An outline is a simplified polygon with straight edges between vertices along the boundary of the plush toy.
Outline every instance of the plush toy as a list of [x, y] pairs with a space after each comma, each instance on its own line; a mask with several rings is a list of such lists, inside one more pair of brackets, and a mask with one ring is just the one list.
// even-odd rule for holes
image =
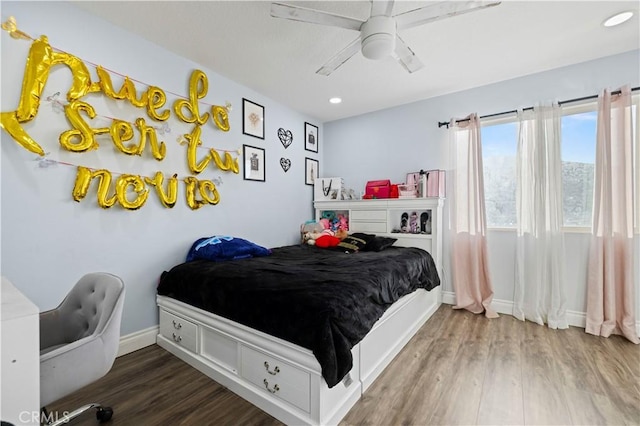
[[311, 238], [311, 234], [316, 232], [319, 233], [324, 231], [324, 227], [320, 223], [313, 221], [308, 221], [302, 225], [300, 229], [301, 235], [301, 241], [303, 244], [309, 242], [307, 241]]
[[348, 220], [344, 215], [340, 214], [339, 216], [338, 214], [338, 229], [346, 231], [348, 231]]
[[322, 227], [323, 231], [325, 229], [331, 229], [331, 225], [330, 220], [326, 218], [322, 218], [319, 222]]
[[335, 233], [328, 229], [321, 232], [313, 232], [307, 233], [306, 242], [310, 245], [315, 245], [323, 248], [336, 246], [341, 240], [348, 236], [347, 231], [339, 230]]

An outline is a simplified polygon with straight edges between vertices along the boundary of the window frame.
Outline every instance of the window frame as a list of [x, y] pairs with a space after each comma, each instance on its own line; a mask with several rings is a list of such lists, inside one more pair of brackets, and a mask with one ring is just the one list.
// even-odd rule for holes
[[[597, 111], [598, 99], [590, 99], [578, 102], [568, 103], [562, 106], [561, 116], [565, 116]], [[496, 117], [491, 117], [484, 119], [480, 119], [481, 128], [485, 126], [490, 126], [510, 123], [519, 121], [518, 120], [516, 111]], [[562, 233], [577, 233], [575, 234], [591, 233], [592, 226], [565, 226], [563, 222]], [[487, 231], [517, 231], [517, 225], [513, 226], [502, 226], [496, 227], [487, 225]], [[638, 230], [640, 230], [640, 212], [637, 214]], [[640, 100], [640, 95], [635, 97]], [[636, 204], [640, 204], [636, 199]], [[635, 191], [640, 194], [639, 190]], [[636, 155], [638, 158], [640, 155]]]

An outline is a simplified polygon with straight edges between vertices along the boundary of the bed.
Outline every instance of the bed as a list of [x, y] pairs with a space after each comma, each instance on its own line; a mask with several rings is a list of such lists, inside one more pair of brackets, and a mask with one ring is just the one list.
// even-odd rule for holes
[[437, 268], [431, 255], [422, 249], [409, 247], [392, 247], [380, 252], [347, 253], [302, 245], [275, 248], [270, 256], [226, 262], [194, 261], [179, 265], [163, 273], [158, 289], [157, 301], [160, 312], [160, 330], [158, 344], [247, 400], [287, 424], [334, 424], [339, 422], [386, 366], [438, 307], [441, 299]]

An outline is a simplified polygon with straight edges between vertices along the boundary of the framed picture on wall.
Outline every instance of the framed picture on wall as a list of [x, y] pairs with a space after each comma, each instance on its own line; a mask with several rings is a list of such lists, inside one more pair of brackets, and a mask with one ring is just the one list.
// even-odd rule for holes
[[247, 99], [243, 98], [243, 134], [255, 137], [264, 140], [265, 136], [264, 107]]
[[317, 153], [318, 151], [318, 145], [319, 137], [318, 127], [307, 122], [305, 122], [305, 150]]
[[244, 180], [249, 180], [265, 182], [266, 181], [265, 160], [265, 151], [264, 149], [247, 145], [243, 145]]
[[313, 159], [309, 158], [305, 158], [305, 185], [314, 185], [315, 182], [319, 175], [319, 164], [318, 160]]

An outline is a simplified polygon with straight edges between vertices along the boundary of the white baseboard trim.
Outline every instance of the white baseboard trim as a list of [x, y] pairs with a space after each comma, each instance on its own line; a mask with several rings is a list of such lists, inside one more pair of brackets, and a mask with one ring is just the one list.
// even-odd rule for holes
[[[586, 324], [586, 313], [582, 312], [567, 310], [567, 321], [569, 326], [585, 328]], [[513, 314], [513, 301], [498, 299], [493, 299], [491, 306], [497, 313], [511, 315]], [[454, 305], [455, 303], [455, 293], [453, 292], [443, 291], [443, 303]], [[637, 322], [636, 328], [640, 331], [640, 322]]]
[[159, 326], [156, 325], [121, 337], [117, 357], [124, 355], [154, 344], [156, 343], [156, 338], [159, 332]]

